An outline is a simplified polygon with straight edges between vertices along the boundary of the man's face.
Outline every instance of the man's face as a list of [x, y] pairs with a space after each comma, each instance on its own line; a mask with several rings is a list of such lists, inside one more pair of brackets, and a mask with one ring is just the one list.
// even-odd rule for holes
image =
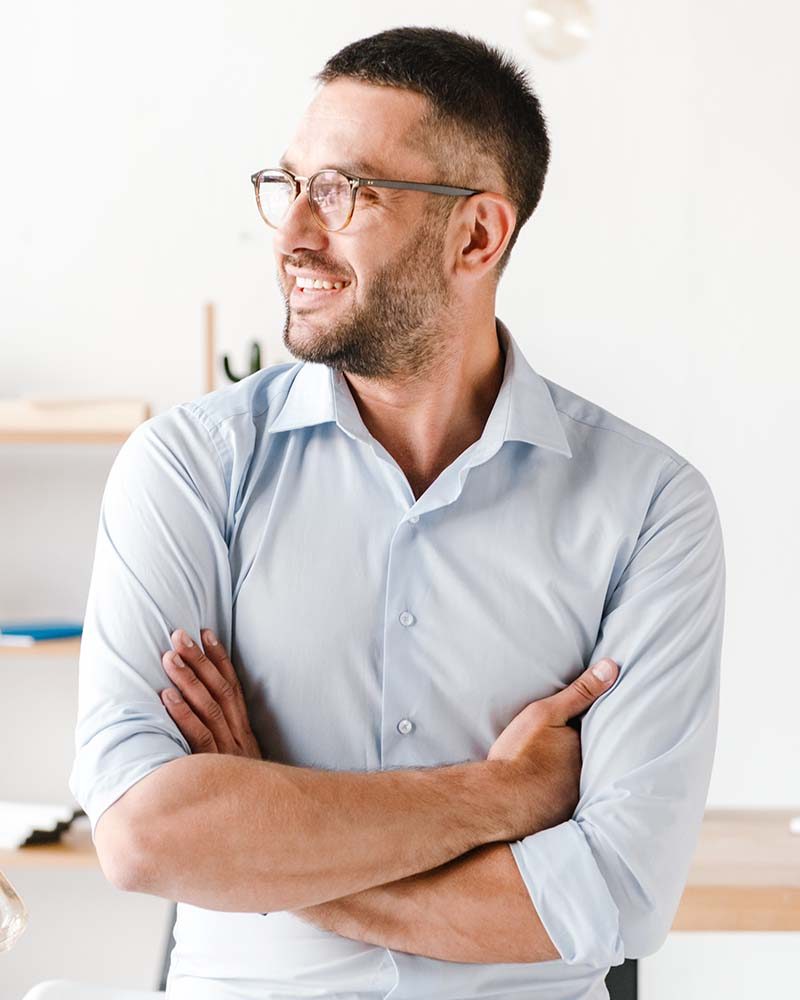
[[[304, 188], [274, 236], [279, 285], [287, 308], [282, 341], [295, 357], [370, 378], [409, 377], [428, 368], [442, 350], [441, 322], [452, 299], [443, 256], [447, 221], [441, 210], [454, 204], [452, 199], [418, 191], [387, 189], [358, 189], [351, 221], [340, 233], [321, 230], [311, 215]], [[427, 107], [424, 98], [412, 92], [339, 79], [323, 86], [311, 103], [283, 157], [282, 164], [304, 178], [325, 167], [339, 167], [362, 177], [441, 182], [429, 160], [405, 139]], [[304, 291], [296, 285], [297, 274], [348, 283], [339, 290]], [[433, 198], [448, 204], [432, 204]]]

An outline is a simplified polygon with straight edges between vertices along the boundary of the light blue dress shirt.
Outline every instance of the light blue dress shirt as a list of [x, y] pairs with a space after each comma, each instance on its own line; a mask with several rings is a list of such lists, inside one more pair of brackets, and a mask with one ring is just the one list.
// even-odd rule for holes
[[497, 736], [526, 704], [560, 691], [590, 664], [607, 655], [620, 664], [620, 678], [581, 719], [582, 767], [579, 804], [571, 820], [510, 843], [519, 873], [561, 959], [537, 963], [456, 963], [370, 945], [315, 927], [290, 913], [230, 913], [179, 903], [167, 996], [175, 1000], [318, 997], [445, 1000], [592, 1000], [609, 996], [603, 981], [610, 966], [657, 951], [671, 927], [698, 837], [716, 745], [726, 566], [720, 523], [710, 486], [697, 468], [656, 438], [535, 372], [500, 319], [497, 332], [505, 353], [504, 380], [481, 437], [446, 468], [418, 500], [394, 457], [368, 432], [343, 375], [323, 365], [288, 361], [154, 416], [135, 429], [115, 458], [104, 491], [79, 664], [79, 705], [70, 789], [95, 826], [101, 814], [135, 782], [190, 749], [157, 694], [170, 682], [160, 663], [174, 629], [212, 627], [230, 651], [243, 685], [252, 725], [267, 759], [303, 766], [360, 771], [483, 760]]

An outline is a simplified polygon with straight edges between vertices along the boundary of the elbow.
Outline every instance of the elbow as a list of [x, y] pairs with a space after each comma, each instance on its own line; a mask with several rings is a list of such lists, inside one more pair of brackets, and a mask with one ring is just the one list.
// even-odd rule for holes
[[[161, 895], [165, 887], [164, 873], [178, 871], [178, 858], [163, 858], [163, 850], [159, 850], [157, 842], [151, 838], [142, 837], [138, 838], [131, 836], [128, 841], [124, 858], [119, 858], [115, 873], [117, 887], [122, 891]], [[160, 842], [163, 849], [165, 840]]]
[[162, 822], [156, 820], [175, 809], [174, 802], [168, 800], [170, 788], [177, 783], [172, 771], [183, 766], [175, 761], [193, 761], [199, 758], [185, 755], [160, 764], [136, 779], [125, 792], [102, 812], [95, 826], [94, 841], [100, 865], [106, 878], [117, 888], [123, 891], [149, 892], [160, 871], [167, 870], [167, 865], [158, 861], [172, 839], [164, 835]]
[[620, 911], [620, 931], [626, 959], [641, 959], [652, 955], [659, 951], [665, 942], [674, 921], [674, 913], [670, 907], [654, 906], [631, 908], [626, 912]]
[[95, 827], [93, 838], [99, 865], [106, 879], [116, 888], [122, 891], [142, 891], [143, 878], [145, 867], [142, 861], [143, 850], [133, 834], [132, 825], [127, 817], [122, 817], [116, 805], [105, 811], [100, 817]]
[[154, 862], [154, 857], [152, 853], [146, 853], [137, 844], [129, 843], [125, 849], [106, 862], [101, 861], [101, 866], [107, 878], [119, 891], [157, 894], [155, 877], [157, 866]]
[[121, 891], [138, 891], [139, 879], [138, 871], [131, 862], [135, 853], [123, 844], [117, 844], [112, 848], [107, 845], [102, 846], [100, 841], [96, 839], [96, 851], [100, 868], [108, 882]]
[[655, 864], [652, 858], [648, 866], [624, 861], [620, 852], [606, 853], [601, 856], [598, 851], [595, 855], [599, 862], [604, 882], [615, 905], [619, 950], [625, 959], [641, 959], [655, 954], [662, 948], [672, 927], [685, 884], [688, 863]]
[[142, 891], [140, 887], [140, 881], [138, 876], [129, 865], [125, 865], [109, 869], [108, 872], [104, 866], [104, 871], [108, 880], [114, 887], [123, 892], [133, 892]]

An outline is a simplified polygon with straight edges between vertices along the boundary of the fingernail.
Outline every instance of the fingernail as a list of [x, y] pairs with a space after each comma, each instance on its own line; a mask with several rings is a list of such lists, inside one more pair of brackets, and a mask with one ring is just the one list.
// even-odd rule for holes
[[180, 695], [176, 690], [172, 689], [167, 689], [164, 693], [164, 698], [171, 703], [176, 704], [183, 700]]
[[614, 668], [610, 660], [604, 659], [592, 668], [592, 671], [599, 680], [606, 682], [613, 676]]
[[189, 636], [182, 628], [179, 632], [179, 637], [181, 644], [190, 649], [194, 644], [193, 640]]
[[205, 633], [206, 640], [210, 646], [214, 646], [218, 644], [218, 640], [213, 631], [207, 629]]
[[186, 663], [182, 659], [179, 654], [175, 653], [170, 659], [173, 665], [179, 668], [186, 669]]

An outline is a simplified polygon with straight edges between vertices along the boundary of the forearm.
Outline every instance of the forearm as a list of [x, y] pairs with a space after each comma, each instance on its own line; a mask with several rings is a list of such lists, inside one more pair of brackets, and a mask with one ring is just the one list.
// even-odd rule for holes
[[135, 817], [134, 854], [128, 888], [207, 908], [235, 912], [263, 912], [301, 908], [399, 880], [443, 864], [484, 843], [506, 839], [504, 814], [509, 795], [501, 774], [491, 761], [462, 763], [444, 767], [367, 772], [325, 771], [225, 755], [194, 754], [167, 763], [128, 790], [130, 815]]
[[507, 843], [492, 843], [477, 848], [432, 870], [297, 911], [298, 916], [342, 936], [384, 947], [447, 961], [483, 963], [548, 961], [560, 958], [532, 903]]

